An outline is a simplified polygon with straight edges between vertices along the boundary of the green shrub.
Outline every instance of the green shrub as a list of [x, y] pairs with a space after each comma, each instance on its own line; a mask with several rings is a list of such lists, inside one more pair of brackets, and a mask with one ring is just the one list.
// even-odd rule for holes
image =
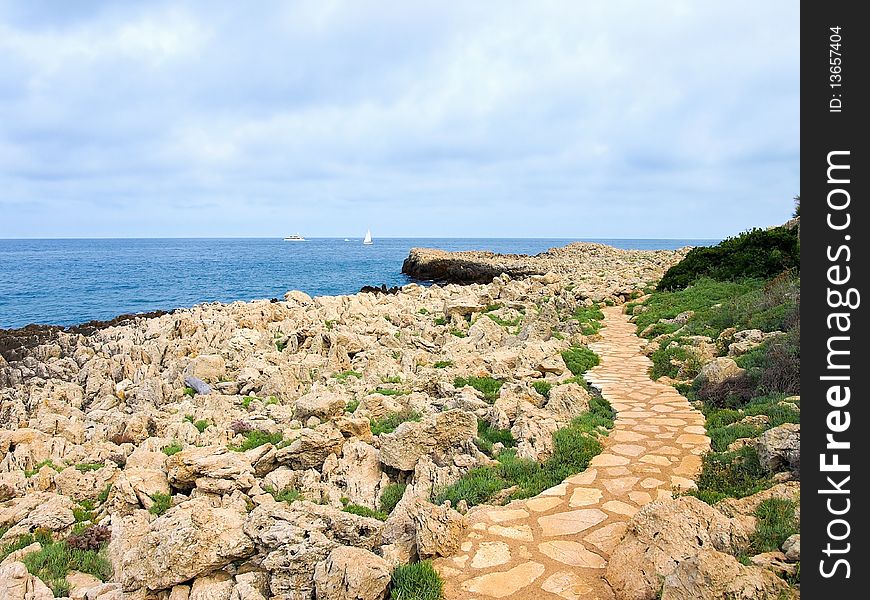
[[513, 319], [504, 319], [495, 315], [490, 313], [486, 313], [486, 316], [499, 325], [505, 327], [513, 327], [519, 325], [523, 319], [523, 315], [519, 315]]
[[200, 432], [198, 433], [202, 433], [209, 427], [210, 423], [206, 420], [197, 420], [197, 421], [193, 423], [194, 427]]
[[410, 393], [410, 392], [406, 390], [379, 387], [369, 392], [380, 394], [386, 396], [395, 396], [406, 395]]
[[441, 316], [442, 317], [436, 317], [434, 320], [434, 324], [439, 326], [443, 326], [447, 324], [447, 320], [445, 317]]
[[535, 381], [532, 385], [535, 390], [544, 397], [549, 399], [551, 389], [554, 385], [550, 382], [544, 381]]
[[796, 522], [795, 513], [796, 506], [793, 501], [775, 498], [764, 500], [757, 508], [755, 514], [757, 518], [756, 530], [750, 538], [749, 554], [753, 555], [765, 552], [777, 551], [788, 537], [799, 532]]
[[692, 249], [683, 260], [669, 269], [658, 284], [658, 291], [683, 289], [702, 277], [707, 277], [720, 281], [733, 281], [749, 278], [767, 279], [789, 270], [800, 270], [800, 246], [797, 231], [778, 227], [770, 230], [753, 229], [737, 236], [729, 238], [712, 247], [700, 247]]
[[149, 513], [159, 516], [163, 514], [172, 507], [172, 498], [170, 494], [165, 494], [158, 492], [154, 492], [150, 497], [154, 503], [149, 509]]
[[355, 504], [346, 504], [342, 511], [359, 516], [377, 519], [381, 521], [386, 521], [388, 517], [388, 514], [382, 511], [374, 510], [367, 507]]
[[604, 313], [596, 306], [590, 307], [577, 307], [570, 318], [579, 322], [581, 327], [581, 333], [584, 335], [592, 335], [598, 333], [601, 327], [600, 321], [604, 319]]
[[491, 404], [498, 398], [500, 389], [504, 383], [504, 379], [496, 379], [488, 376], [482, 377], [471, 376], [473, 377], [457, 377], [454, 381], [454, 387], [459, 388], [466, 386], [470, 386], [479, 391], [484, 395], [485, 400]]
[[291, 504], [296, 501], [302, 499], [301, 492], [292, 486], [287, 487], [280, 491], [278, 491], [268, 486], [263, 487], [276, 501]]
[[694, 378], [700, 371], [702, 364], [698, 357], [685, 348], [669, 340], [661, 344], [649, 357], [653, 364], [650, 375], [653, 380], [663, 376], [674, 378], [680, 377], [681, 369], [685, 377]]
[[453, 366], [454, 362], [451, 360], [441, 360], [434, 363], [434, 368], [438, 369], [447, 368]]
[[429, 560], [395, 567], [392, 574], [390, 600], [441, 600], [443, 596], [443, 582]]
[[573, 375], [580, 377], [591, 368], [599, 364], [600, 359], [596, 353], [587, 347], [581, 346], [574, 346], [560, 353], [566, 365]]
[[184, 396], [194, 397], [196, 394], [196, 392], [193, 388], [189, 386], [185, 386], [183, 392]]
[[249, 409], [251, 404], [254, 400], [257, 400], [257, 397], [247, 395], [249, 396], [244, 396], [242, 399], [242, 404], [245, 409]]
[[380, 499], [380, 510], [387, 514], [391, 513], [402, 498], [405, 492], [407, 485], [405, 484], [396, 483], [386, 486], [382, 491]]
[[98, 495], [97, 498], [98, 502], [102, 504], [106, 502], [112, 489], [113, 485], [112, 483], [108, 483]]
[[25, 470], [25, 477], [29, 478], [35, 475], [40, 471], [42, 467], [47, 466], [58, 472], [63, 469], [54, 464], [51, 459], [48, 459], [35, 464], [33, 468]]
[[333, 374], [332, 377], [341, 381], [345, 381], [349, 378], [352, 377], [360, 379], [363, 377], [362, 373], [354, 370], [345, 370], [345, 371], [338, 373]]
[[429, 313], [429, 311], [425, 308], [420, 308], [418, 311], [419, 314], [424, 315], [428, 315]]
[[354, 413], [357, 409], [361, 401], [355, 398], [348, 401], [345, 408], [345, 413]]
[[416, 411], [399, 412], [389, 413], [380, 419], [372, 419], [370, 422], [370, 427], [373, 435], [379, 435], [393, 432], [401, 423], [412, 421], [421, 421], [422, 415]]
[[276, 446], [280, 444], [283, 440], [283, 433], [279, 431], [274, 433], [270, 433], [260, 430], [253, 430], [243, 434], [245, 439], [240, 445], [227, 445], [228, 449], [239, 452], [242, 452], [270, 443]]
[[102, 581], [108, 580], [112, 574], [111, 564], [102, 551], [72, 549], [64, 541], [45, 544], [39, 551], [28, 554], [22, 560], [30, 573], [40, 578], [53, 591], [55, 596], [59, 597], [68, 595], [70, 589], [65, 577], [71, 571], [77, 571], [93, 575]]
[[499, 429], [490, 425], [489, 423], [481, 419], [478, 419], [478, 425], [477, 429], [478, 435], [475, 441], [476, 446], [485, 454], [492, 457], [493, 453], [493, 444], [500, 443], [506, 448], [508, 448], [516, 446], [516, 441], [511, 433], [509, 429]]
[[162, 450], [165, 455], [170, 456], [182, 451], [183, 448], [181, 443], [177, 441], [173, 441], [173, 442], [166, 446]]
[[697, 481], [698, 489], [688, 492], [711, 505], [727, 497], [741, 498], [758, 492], [768, 488], [772, 483], [771, 479], [760, 465], [757, 453], [752, 447], [745, 447], [733, 452], [711, 452], [705, 455], [702, 460], [702, 469]]
[[467, 333], [465, 331], [455, 328], [451, 328], [449, 333], [456, 337], [463, 338], [467, 337]]

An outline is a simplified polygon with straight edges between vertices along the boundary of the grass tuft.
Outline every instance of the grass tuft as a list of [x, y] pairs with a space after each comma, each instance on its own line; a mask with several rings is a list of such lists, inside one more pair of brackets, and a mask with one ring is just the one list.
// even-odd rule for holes
[[414, 421], [421, 421], [422, 415], [416, 411], [406, 411], [404, 412], [398, 412], [390, 413], [379, 419], [372, 419], [370, 422], [370, 427], [373, 435], [379, 435], [393, 432], [400, 425], [405, 422]]
[[473, 377], [457, 377], [454, 381], [454, 387], [459, 388], [466, 386], [470, 386], [479, 391], [483, 394], [486, 401], [493, 404], [498, 397], [500, 389], [504, 383], [504, 379], [496, 379], [488, 376], [482, 377]]
[[396, 566], [392, 574], [390, 600], [441, 600], [443, 596], [443, 581], [429, 561], [423, 561], [415, 563]]

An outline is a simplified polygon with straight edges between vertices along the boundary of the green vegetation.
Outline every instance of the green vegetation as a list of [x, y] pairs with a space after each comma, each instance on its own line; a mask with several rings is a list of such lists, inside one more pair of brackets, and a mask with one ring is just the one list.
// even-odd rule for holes
[[357, 409], [360, 403], [359, 399], [354, 398], [347, 402], [345, 409], [345, 413], [354, 413]]
[[276, 348], [278, 352], [282, 352], [287, 346], [288, 345], [286, 341], [278, 340], [275, 341]]
[[482, 419], [478, 419], [477, 436], [475, 443], [479, 450], [485, 454], [491, 457], [493, 456], [493, 444], [500, 443], [506, 448], [511, 448], [516, 446], [516, 441], [511, 433], [509, 429], [499, 429], [494, 427]]
[[390, 376], [388, 377], [383, 377], [382, 379], [382, 383], [385, 383], [398, 384], [402, 382], [402, 378], [399, 376]]
[[486, 313], [486, 316], [499, 325], [505, 327], [513, 327], [519, 325], [523, 319], [523, 315], [521, 314], [516, 317], [512, 319], [504, 319], [498, 316], [491, 313]]
[[703, 365], [697, 356], [690, 351], [671, 340], [665, 340], [657, 350], [650, 355], [653, 365], [650, 375], [653, 380], [663, 376], [678, 378], [681, 374], [689, 379], [696, 376]]
[[174, 441], [162, 449], [163, 453], [167, 455], [167, 456], [171, 456], [178, 453], [182, 451], [183, 447], [179, 441]]
[[51, 459], [48, 459], [35, 464], [33, 468], [25, 470], [25, 477], [29, 478], [37, 474], [43, 467], [47, 466], [58, 472], [63, 469], [54, 464]]
[[577, 307], [570, 318], [580, 323], [581, 331], [582, 335], [592, 335], [598, 333], [601, 327], [600, 321], [604, 319], [604, 313], [596, 306], [590, 307]]
[[83, 473], [94, 471], [96, 471], [104, 467], [104, 463], [80, 463], [75, 465], [75, 468], [79, 471]]
[[583, 346], [574, 346], [562, 352], [561, 355], [566, 365], [574, 376], [580, 377], [591, 368], [599, 364], [600, 359], [596, 353], [587, 347]]
[[441, 360], [434, 363], [434, 368], [439, 369], [445, 368], [452, 367], [454, 363], [452, 360]]
[[278, 491], [268, 486], [264, 486], [265, 491], [271, 495], [276, 501], [291, 504], [296, 501], [302, 499], [301, 492], [292, 486], [287, 487], [280, 491]]
[[553, 383], [546, 381], [539, 380], [541, 381], [535, 381], [532, 385], [535, 390], [544, 397], [549, 399], [550, 395], [551, 388], [553, 387]]
[[397, 389], [379, 387], [369, 393], [375, 393], [387, 396], [395, 396], [406, 395], [410, 393], [407, 390]]
[[98, 502], [102, 504], [107, 501], [113, 486], [113, 483], [108, 483], [98, 495], [97, 498]]
[[688, 493], [711, 505], [725, 498], [741, 498], [766, 489], [772, 484], [772, 480], [760, 465], [757, 453], [750, 445], [733, 452], [710, 452], [703, 457], [701, 473], [697, 480], [698, 489]]
[[345, 497], [342, 501], [344, 505], [343, 512], [345, 512], [359, 516], [377, 519], [381, 521], [386, 521], [388, 517], [388, 513], [378, 510], [374, 510], [370, 508], [360, 505], [349, 503]]
[[373, 435], [379, 435], [393, 432], [401, 423], [412, 421], [421, 421], [422, 415], [416, 411], [406, 411], [404, 412], [398, 412], [390, 413], [379, 419], [372, 419], [370, 422], [370, 427]]
[[796, 507], [795, 503], [790, 500], [772, 498], [762, 502], [756, 510], [757, 524], [755, 533], [750, 538], [749, 553], [754, 554], [779, 550], [785, 540], [793, 534], [799, 533], [795, 517]]
[[158, 516], [162, 515], [172, 507], [172, 498], [170, 494], [165, 494], [158, 492], [156, 492], [149, 496], [154, 503], [149, 510], [150, 513]]
[[258, 399], [254, 396], [251, 396], [247, 395], [242, 398], [242, 404], [245, 409], [249, 409], [250, 406], [253, 401]]
[[324, 325], [327, 330], [327, 331], [331, 331], [334, 327], [337, 321], [333, 320], [324, 320]]
[[339, 380], [343, 382], [352, 377], [360, 379], [363, 377], [363, 374], [357, 371], [353, 370], [346, 370], [339, 373], [333, 373], [332, 377]]
[[428, 315], [429, 313], [429, 311], [425, 308], [420, 308], [418, 311], [419, 314], [424, 315]]
[[465, 331], [455, 328], [451, 328], [450, 330], [450, 334], [454, 335], [456, 337], [463, 338], [467, 337], [467, 333]]
[[447, 320], [446, 317], [440, 316], [441, 317], [436, 317], [434, 320], [434, 324], [438, 326], [443, 326], [447, 324]]
[[516, 486], [516, 490], [511, 493], [507, 499], [525, 498], [534, 496], [547, 489], [560, 483], [566, 478], [585, 469], [593, 457], [601, 452], [602, 448], [598, 438], [604, 430], [612, 428], [615, 414], [608, 402], [600, 397], [593, 397], [590, 401], [590, 410], [572, 420], [569, 425], [553, 433], [553, 455], [542, 463], [517, 457], [514, 450], [506, 450], [498, 455], [498, 465], [478, 467], [471, 470], [456, 483], [441, 490], [435, 497], [435, 503], [440, 504], [445, 500], [450, 500], [453, 507], [462, 499], [470, 506], [486, 503], [502, 490]]
[[800, 259], [800, 246], [797, 231], [778, 227], [770, 230], [753, 229], [734, 237], [729, 238], [712, 247], [700, 247], [692, 249], [682, 261], [668, 270], [658, 284], [658, 291], [683, 289], [704, 276], [719, 281], [734, 281], [747, 278], [768, 279], [788, 270], [799, 269]]
[[279, 431], [274, 433], [270, 433], [260, 430], [253, 430], [242, 434], [245, 439], [240, 445], [228, 445], [227, 448], [234, 451], [242, 452], [270, 443], [277, 446], [283, 441], [283, 433]]
[[443, 596], [443, 582], [429, 560], [395, 567], [392, 574], [390, 600], [441, 600]]
[[459, 388], [466, 386], [470, 386], [479, 391], [484, 395], [485, 400], [491, 404], [498, 398], [500, 389], [504, 383], [504, 379], [496, 379], [489, 376], [480, 377], [473, 376], [469, 377], [457, 377], [454, 381], [454, 387]]
[[64, 541], [53, 542], [49, 539], [38, 540], [42, 545], [41, 549], [24, 557], [22, 561], [30, 573], [38, 577], [50, 588], [57, 598], [69, 595], [70, 588], [65, 576], [71, 571], [77, 571], [93, 575], [103, 581], [108, 580], [112, 574], [112, 568], [103, 548], [96, 550], [82, 550], [71, 547]]
[[404, 495], [407, 485], [405, 484], [395, 483], [387, 486], [382, 491], [380, 499], [380, 510], [387, 514], [391, 513]]
[[184, 396], [194, 397], [196, 393], [196, 392], [193, 388], [189, 386], [185, 386], [183, 392]]

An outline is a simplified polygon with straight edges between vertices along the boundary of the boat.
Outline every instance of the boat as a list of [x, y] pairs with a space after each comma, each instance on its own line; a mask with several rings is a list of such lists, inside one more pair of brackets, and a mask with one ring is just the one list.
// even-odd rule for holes
[[346, 242], [350, 242], [351, 240], [348, 238], [344, 238], [345, 243]]
[[287, 237], [283, 237], [284, 241], [306, 241], [304, 237], [297, 233], [297, 234], [292, 235]]
[[373, 243], [371, 233], [370, 229], [369, 231], [368, 229], [363, 242], [364, 245], [372, 245]]

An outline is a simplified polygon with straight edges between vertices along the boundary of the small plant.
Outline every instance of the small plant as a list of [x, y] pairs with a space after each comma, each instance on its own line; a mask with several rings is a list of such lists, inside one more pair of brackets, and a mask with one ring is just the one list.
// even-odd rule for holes
[[252, 402], [256, 400], [258, 400], [258, 398], [254, 396], [247, 395], [242, 398], [242, 404], [245, 409], [249, 409]]
[[280, 492], [268, 486], [265, 486], [265, 490], [272, 495], [275, 500], [279, 502], [284, 502], [288, 504], [291, 504], [296, 501], [302, 499], [301, 492], [292, 486], [284, 488]]
[[442, 360], [435, 362], [433, 366], [437, 369], [441, 369], [445, 368], [452, 367], [454, 363], [454, 361], [447, 359], [449, 360]]
[[425, 308], [420, 308], [418, 311], [419, 314], [424, 315], [428, 315], [429, 313], [429, 311]]
[[336, 322], [335, 320], [326, 320], [324, 323], [325, 327], [327, 331], [331, 331], [333, 329]]
[[150, 513], [158, 516], [162, 515], [172, 507], [172, 498], [170, 494], [165, 494], [160, 492], [156, 492], [150, 496], [153, 503], [149, 510]]
[[545, 398], [549, 399], [551, 390], [553, 386], [552, 382], [542, 381], [535, 381], [532, 385], [535, 390]]
[[487, 313], [489, 313], [500, 309], [504, 306], [503, 305], [499, 303], [490, 303], [485, 306], [482, 312]]
[[347, 370], [342, 372], [333, 374], [332, 377], [339, 380], [343, 382], [352, 377], [360, 379], [363, 377], [362, 373], [354, 370]]
[[597, 306], [576, 308], [571, 318], [579, 322], [582, 335], [592, 335], [598, 333], [601, 327], [600, 321], [604, 319], [604, 313]]
[[46, 466], [58, 472], [62, 470], [61, 468], [54, 464], [51, 459], [48, 459], [35, 464], [32, 469], [25, 470], [25, 477], [29, 478], [37, 474], [42, 468]]
[[374, 518], [382, 521], [386, 521], [388, 517], [387, 513], [380, 511], [371, 509], [367, 507], [349, 503], [344, 506], [343, 511], [352, 514], [363, 517]]
[[420, 421], [422, 416], [419, 412], [415, 411], [389, 413], [380, 419], [372, 419], [370, 422], [370, 427], [373, 435], [379, 435], [393, 432], [401, 423], [412, 421]]
[[478, 419], [478, 425], [477, 429], [478, 435], [474, 442], [480, 451], [491, 457], [493, 456], [493, 444], [500, 443], [506, 448], [510, 448], [516, 446], [516, 441], [511, 433], [509, 429], [499, 429], [490, 425], [489, 423], [481, 419]]
[[97, 499], [100, 504], [105, 503], [108, 499], [113, 486], [113, 483], [108, 483], [98, 495]]
[[211, 424], [206, 420], [198, 420], [193, 423], [194, 427], [198, 430], [199, 433], [203, 433]]
[[279, 431], [274, 433], [270, 433], [260, 430], [253, 430], [243, 434], [245, 439], [240, 445], [227, 445], [228, 449], [239, 452], [242, 452], [270, 443], [277, 446], [283, 441], [283, 433]]
[[75, 468], [79, 471], [83, 473], [94, 471], [96, 471], [104, 467], [104, 463], [80, 463], [75, 465]]
[[265, 404], [266, 406], [275, 405], [280, 403], [280, 401], [278, 397], [274, 395], [271, 395], [266, 399]]
[[69, 547], [79, 550], [85, 550], [98, 551], [104, 547], [108, 543], [111, 538], [111, 531], [107, 526], [101, 525], [91, 525], [80, 532], [71, 534], [67, 537], [66, 542]]
[[192, 387], [188, 386], [185, 386], [183, 392], [184, 395], [189, 397], [193, 397], [196, 395], [196, 391]]
[[386, 396], [395, 396], [406, 395], [410, 393], [405, 390], [379, 387], [374, 390], [370, 393], [375, 393], [380, 394]]
[[760, 553], [778, 550], [786, 539], [800, 530], [796, 527], [795, 511], [796, 507], [794, 502], [790, 500], [772, 498], [764, 501], [757, 507], [755, 514], [757, 519], [756, 532], [751, 536], [749, 552], [754, 555]]
[[468, 334], [464, 331], [456, 328], [452, 328], [449, 333], [456, 337], [462, 338], [466, 338]]
[[275, 344], [278, 351], [279, 352], [283, 352], [283, 351], [287, 346], [288, 345], [287, 341], [283, 340], [276, 340]]
[[66, 541], [54, 542], [40, 542], [44, 545], [39, 551], [28, 554], [22, 560], [29, 572], [33, 575], [40, 578], [53, 592], [56, 597], [68, 596], [71, 588], [65, 578], [70, 571], [77, 571], [93, 575], [102, 581], [108, 580], [112, 574], [112, 567], [102, 550], [83, 550], [71, 547]]
[[392, 574], [390, 600], [441, 600], [443, 595], [443, 581], [429, 560], [395, 567]]
[[395, 483], [387, 486], [382, 490], [380, 500], [380, 510], [385, 513], [390, 515], [404, 495], [407, 485], [405, 484]]
[[496, 379], [488, 376], [482, 377], [471, 376], [473, 377], [457, 377], [454, 381], [454, 387], [459, 388], [466, 386], [470, 386], [479, 391], [484, 395], [485, 400], [491, 404], [498, 398], [500, 389], [504, 383], [504, 379]]
[[168, 456], [172, 456], [182, 451], [183, 448], [181, 443], [177, 441], [173, 441], [173, 442], [166, 446], [162, 449], [163, 453]]
[[399, 376], [388, 376], [390, 377], [386, 377], [382, 378], [382, 383], [385, 383], [398, 384], [402, 382], [402, 378]]
[[244, 434], [253, 431], [253, 426], [249, 421], [238, 419], [240, 420], [235, 420], [231, 423], [230, 428], [234, 435]]
[[445, 317], [441, 316], [442, 317], [436, 317], [434, 320], [434, 324], [438, 326], [443, 326], [447, 324], [447, 320]]
[[596, 353], [590, 349], [584, 346], [573, 346], [567, 350], [563, 351], [561, 355], [566, 365], [573, 375], [580, 377], [589, 369], [599, 364], [600, 359]]
[[349, 401], [348, 401], [345, 408], [345, 412], [351, 414], [355, 412], [360, 404], [360, 400], [355, 398]]
[[76, 523], [94, 522], [93, 505], [93, 501], [81, 501], [79, 506], [73, 507], [72, 511]]

